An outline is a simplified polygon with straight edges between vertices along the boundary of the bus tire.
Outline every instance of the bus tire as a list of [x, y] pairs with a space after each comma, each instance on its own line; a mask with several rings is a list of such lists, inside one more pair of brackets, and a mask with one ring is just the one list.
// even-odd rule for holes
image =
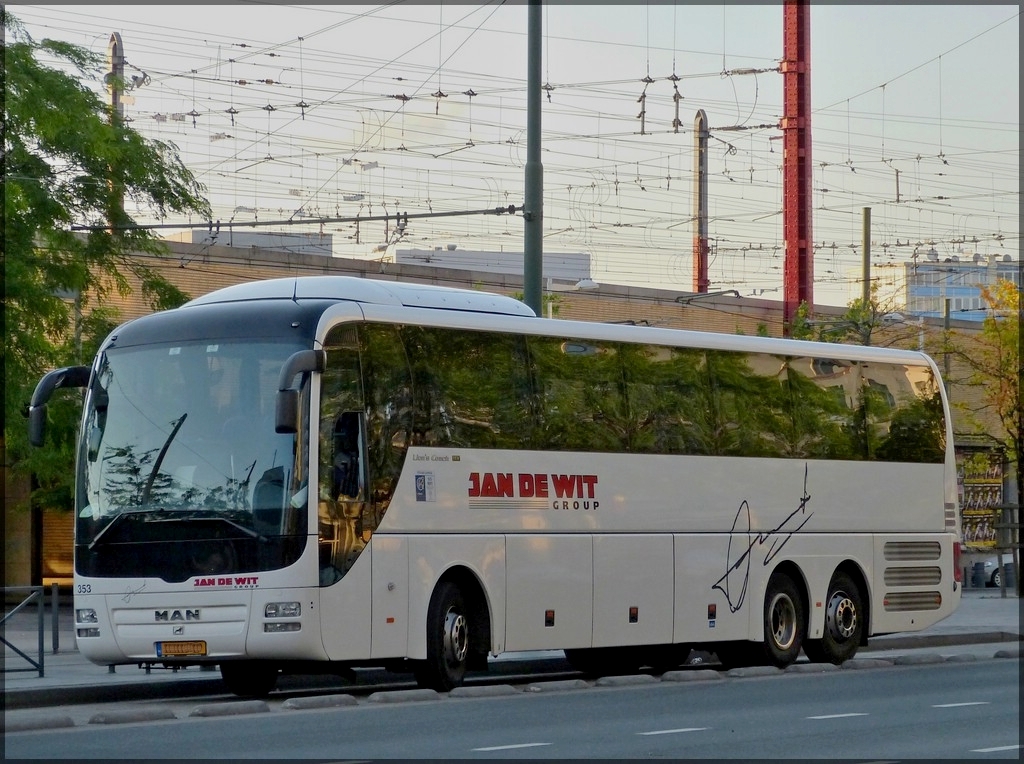
[[766, 593], [764, 609], [764, 654], [769, 664], [783, 669], [794, 662], [799, 655], [806, 630], [806, 609], [803, 598], [797, 586], [789, 576], [779, 572], [770, 579]]
[[428, 608], [426, 641], [427, 659], [420, 663], [415, 673], [417, 682], [422, 687], [446, 692], [462, 684], [468, 667], [470, 652], [470, 627], [468, 612], [462, 593], [457, 585], [449, 580], [437, 585]]
[[253, 698], [264, 698], [276, 687], [279, 671], [277, 667], [273, 664], [256, 661], [233, 661], [220, 664], [220, 670], [223, 682], [230, 692], [240, 697]]
[[818, 640], [808, 640], [804, 646], [805, 653], [811, 662], [841, 664], [854, 656], [862, 640], [865, 626], [865, 613], [863, 599], [858, 586], [849, 575], [838, 570], [833, 576], [828, 589], [825, 627], [822, 638]]

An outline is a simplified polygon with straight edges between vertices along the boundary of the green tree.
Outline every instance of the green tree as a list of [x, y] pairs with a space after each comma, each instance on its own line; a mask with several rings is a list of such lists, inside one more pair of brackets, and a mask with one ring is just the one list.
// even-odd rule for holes
[[793, 320], [790, 334], [792, 338], [827, 342], [868, 346], [872, 345], [873, 336], [876, 330], [885, 325], [887, 316], [892, 312], [891, 306], [884, 306], [877, 300], [877, 285], [873, 285], [871, 297], [866, 301], [862, 298], [854, 299], [847, 304], [847, 308], [842, 315], [835, 319], [820, 321], [811, 318], [810, 308], [805, 301], [799, 306]]
[[[128, 295], [135, 282], [153, 310], [175, 307], [188, 297], [133, 255], [140, 252], [159, 254], [166, 248], [152, 232], [136, 228], [123, 202], [161, 215], [193, 215], [208, 221], [209, 209], [200, 184], [181, 161], [173, 145], [143, 137], [113, 114], [101, 97], [105, 60], [81, 47], [54, 40], [35, 41], [6, 9], [0, 8], [4, 30], [3, 103], [4, 311], [6, 333], [3, 351], [5, 390], [3, 432], [7, 461], [23, 474], [33, 473], [50, 502], [70, 506], [71, 464], [80, 398], [72, 393], [50, 406], [49, 444], [45, 449], [28, 450], [24, 411], [36, 381], [49, 368], [87, 362], [92, 351], [118, 317], [102, 304], [112, 292]], [[76, 234], [76, 226], [90, 229]]]
[[971, 336], [958, 332], [951, 332], [948, 341], [948, 352], [968, 370], [968, 377], [962, 384], [977, 386], [980, 390], [981, 407], [966, 413], [980, 429], [984, 428], [983, 420], [998, 421], [1001, 431], [988, 433], [1004, 444], [1016, 472], [1017, 506], [1024, 506], [1024, 414], [1021, 397], [1021, 381], [1024, 377], [1020, 348], [1021, 295], [1018, 287], [1010, 280], [999, 280], [993, 288], [982, 287], [982, 295], [988, 308], [980, 335]]

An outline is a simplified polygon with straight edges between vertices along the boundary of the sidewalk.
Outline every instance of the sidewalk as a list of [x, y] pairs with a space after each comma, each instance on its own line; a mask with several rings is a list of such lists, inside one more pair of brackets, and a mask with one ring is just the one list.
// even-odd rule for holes
[[[88, 662], [77, 650], [70, 604], [61, 607], [58, 619], [59, 651], [52, 652], [52, 615], [47, 604], [44, 620], [44, 676], [40, 676], [25, 660], [5, 646], [4, 702], [7, 709], [64, 703], [100, 702], [110, 700], [166, 698], [225, 693], [219, 671], [195, 667], [174, 671], [155, 667], [149, 673], [134, 665], [117, 666], [114, 670]], [[925, 648], [957, 648], [969, 653], [967, 646], [974, 646], [974, 653], [1019, 649], [1022, 617], [1020, 602], [1015, 596], [1001, 597], [999, 590], [968, 589], [964, 591], [961, 604], [951, 617], [920, 632], [875, 637], [858, 655], [869, 657]], [[18, 613], [4, 624], [4, 638], [34, 660], [38, 658], [38, 617], [35, 608]], [[328, 676], [302, 680], [304, 686], [339, 683], [337, 677]], [[521, 656], [507, 655], [497, 660], [515, 660]], [[281, 680], [284, 685], [300, 679], [288, 677]]]

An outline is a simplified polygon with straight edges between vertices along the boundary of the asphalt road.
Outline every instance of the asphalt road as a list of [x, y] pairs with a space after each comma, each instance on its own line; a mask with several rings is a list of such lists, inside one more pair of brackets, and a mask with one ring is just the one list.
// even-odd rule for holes
[[493, 697], [386, 693], [337, 708], [302, 708], [294, 699], [243, 708], [237, 701], [195, 705], [189, 712], [161, 701], [131, 704], [134, 714], [145, 708], [154, 720], [119, 723], [115, 711], [85, 726], [5, 734], [6, 759], [49, 758], [299, 758], [321, 760], [396, 758], [852, 758], [866, 761], [911, 758], [1020, 758], [1020, 660], [992, 658], [913, 665], [863, 664], [866, 670], [838, 669], [821, 672], [731, 672], [689, 681], [627, 678], [609, 682], [555, 681], [515, 688], [501, 684]]

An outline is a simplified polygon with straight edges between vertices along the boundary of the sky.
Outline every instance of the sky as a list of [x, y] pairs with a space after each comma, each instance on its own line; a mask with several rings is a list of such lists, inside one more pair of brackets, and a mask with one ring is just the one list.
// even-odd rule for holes
[[[217, 220], [243, 222], [469, 211], [522, 205], [526, 154], [527, 5], [391, 2], [381, 5], [7, 5], [34, 38], [67, 39], [105, 56], [111, 31], [122, 36], [130, 89], [124, 115], [146, 136], [173, 143], [207, 190]], [[781, 3], [705, 5], [670, 3], [595, 6], [563, 1], [542, 10], [542, 145], [545, 253], [587, 252], [594, 281], [693, 291], [693, 118], [703, 108], [709, 122], [710, 290], [735, 289], [742, 295], [782, 300], [781, 73], [783, 12]], [[815, 303], [844, 305], [861, 294], [862, 209], [871, 207], [872, 274], [887, 274], [934, 247], [940, 257], [1005, 254], [1019, 260], [1019, 7], [1015, 5], [814, 5], [811, 10], [812, 165]], [[464, 215], [413, 220], [400, 233], [392, 222], [309, 224], [256, 229], [331, 233], [335, 255], [382, 258], [397, 248], [523, 251], [523, 222], [519, 216]], [[137, 209], [138, 222], [157, 222]]]

